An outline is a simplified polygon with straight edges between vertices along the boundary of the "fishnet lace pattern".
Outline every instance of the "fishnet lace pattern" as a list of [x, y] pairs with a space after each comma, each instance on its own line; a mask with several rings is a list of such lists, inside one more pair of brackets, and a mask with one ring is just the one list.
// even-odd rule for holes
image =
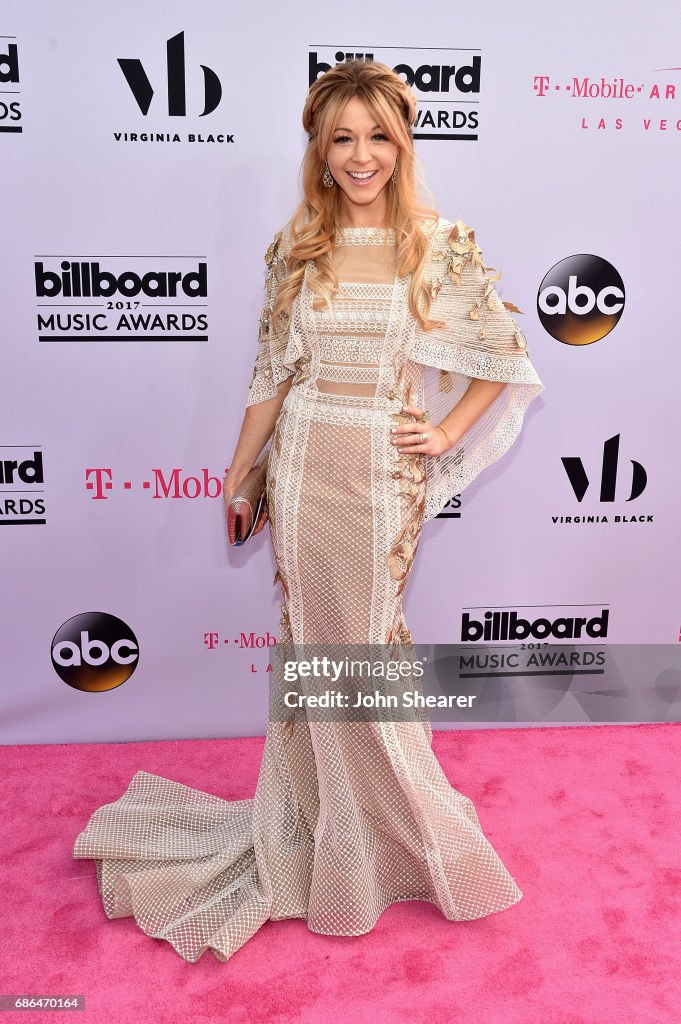
[[[483, 326], [468, 317], [484, 286], [477, 267], [465, 266], [459, 282], [442, 277], [431, 315], [448, 314], [450, 327], [428, 336], [417, 330], [407, 306], [407, 282], [394, 274], [394, 239], [345, 230], [338, 267], [343, 280], [331, 314], [314, 308], [312, 291], [304, 284], [285, 324], [271, 324], [274, 297], [285, 269], [286, 231], [268, 249], [267, 290], [248, 405], [274, 397], [278, 381], [294, 376], [272, 436], [267, 481], [271, 536], [282, 597], [279, 640], [294, 643], [412, 643], [401, 605], [424, 522], [513, 442], [529, 402], [542, 388], [506, 308], [496, 302], [482, 310]], [[310, 930], [329, 935], [360, 935], [372, 928], [387, 905], [406, 900], [428, 900], [451, 921], [473, 920], [513, 906], [523, 895], [482, 831], [472, 800], [452, 787], [432, 751], [429, 722], [315, 722], [297, 713], [291, 724], [269, 721], [254, 799], [229, 801], [140, 769], [120, 798], [95, 810], [74, 844], [73, 857], [94, 859], [104, 913], [111, 918], [132, 916], [145, 934], [168, 941], [184, 960], [195, 962], [209, 949], [220, 962], [229, 959], [268, 919], [303, 918]], [[408, 398], [429, 409], [433, 422], [463, 395], [473, 375], [509, 382], [501, 397], [452, 452], [438, 460], [400, 456], [389, 440], [389, 426], [400, 420], [400, 405]], [[442, 221], [433, 236], [428, 275], [437, 286], [452, 223]]]

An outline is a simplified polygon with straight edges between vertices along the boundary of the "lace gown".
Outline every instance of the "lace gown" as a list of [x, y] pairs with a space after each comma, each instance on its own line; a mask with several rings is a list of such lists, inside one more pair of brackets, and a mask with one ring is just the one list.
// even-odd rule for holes
[[[267, 290], [248, 405], [273, 397], [280, 380], [294, 376], [272, 436], [267, 482], [271, 535], [282, 599], [279, 640], [296, 643], [411, 643], [401, 604], [423, 525], [483, 468], [506, 451], [519, 432], [525, 409], [542, 388], [517, 325], [491, 285], [470, 227], [441, 220], [431, 236], [427, 272], [434, 300], [430, 315], [447, 318], [448, 328], [422, 333], [407, 308], [408, 279], [397, 277], [395, 237], [390, 229], [343, 228], [337, 231], [332, 261], [340, 284], [331, 312], [320, 304], [308, 282], [317, 269], [311, 260], [284, 329], [274, 327], [270, 314], [286, 266], [288, 231], [278, 232], [267, 254]], [[404, 900], [429, 900], [452, 922], [476, 919], [513, 906], [523, 895], [483, 833], [472, 801], [451, 786], [432, 751], [430, 723], [308, 721], [298, 715], [293, 723], [270, 720], [254, 799], [229, 801], [141, 770], [119, 799], [96, 810], [74, 844], [73, 857], [94, 859], [105, 913], [112, 918], [132, 915], [145, 934], [168, 941], [185, 960], [196, 961], [207, 949], [224, 962], [269, 919], [304, 918], [310, 931], [332, 935], [359, 935], [371, 929], [386, 906]], [[412, 418], [398, 412], [403, 401], [428, 408], [436, 424], [457, 401], [473, 376], [506, 381], [506, 389], [453, 450], [438, 458], [399, 454], [389, 439], [389, 425]]]

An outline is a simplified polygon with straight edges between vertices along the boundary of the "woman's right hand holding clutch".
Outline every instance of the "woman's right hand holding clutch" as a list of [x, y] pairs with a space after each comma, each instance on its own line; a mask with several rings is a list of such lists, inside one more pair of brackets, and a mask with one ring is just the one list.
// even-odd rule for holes
[[[230, 544], [240, 544], [261, 531], [268, 519], [266, 502], [260, 500], [265, 492], [265, 471], [268, 452], [259, 464], [254, 464], [273, 432], [292, 379], [290, 376], [278, 386], [276, 397], [251, 405], [246, 408], [235, 452], [223, 482], [223, 493]], [[257, 519], [252, 533], [248, 533], [254, 514]]]
[[[244, 476], [234, 478], [228, 471], [223, 481], [223, 496], [230, 544], [240, 545], [253, 536], [257, 535], [263, 528], [268, 519], [268, 513], [265, 492], [265, 461], [254, 467]], [[252, 525], [255, 516], [255, 526]]]

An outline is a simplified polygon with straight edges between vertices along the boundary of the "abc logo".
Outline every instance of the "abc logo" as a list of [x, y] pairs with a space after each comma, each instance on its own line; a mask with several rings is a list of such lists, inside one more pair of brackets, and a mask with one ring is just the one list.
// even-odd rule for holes
[[541, 282], [537, 302], [538, 315], [543, 326], [552, 337], [563, 343], [571, 345], [588, 345], [603, 338], [616, 326], [623, 312], [625, 301], [624, 285], [618, 272], [609, 262], [597, 256], [579, 253], [562, 260], [551, 269]]
[[124, 683], [133, 674], [139, 659], [139, 649], [136, 637], [128, 625], [119, 618], [104, 612], [90, 612], [76, 615], [65, 622], [57, 631], [52, 641], [51, 653], [52, 663], [57, 673], [64, 682], [76, 689], [89, 692], [100, 692], [110, 690]]

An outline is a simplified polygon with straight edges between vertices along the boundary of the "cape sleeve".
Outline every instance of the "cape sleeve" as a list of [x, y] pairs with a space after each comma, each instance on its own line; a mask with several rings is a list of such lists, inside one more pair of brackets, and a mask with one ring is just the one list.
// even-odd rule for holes
[[288, 367], [283, 362], [288, 336], [288, 313], [275, 324], [272, 320], [272, 314], [279, 286], [287, 272], [287, 254], [289, 250], [288, 225], [276, 232], [265, 254], [267, 269], [265, 281], [265, 295], [259, 319], [257, 351], [246, 403], [246, 407], [277, 397], [277, 385], [296, 371]]
[[463, 397], [473, 378], [502, 382], [507, 384], [487, 409], [448, 452], [426, 459], [427, 486], [424, 522], [433, 518], [483, 470], [503, 455], [518, 437], [527, 407], [545, 389], [529, 357], [526, 339], [510, 312], [521, 312], [512, 302], [502, 302], [493, 284], [502, 274], [488, 275], [494, 268], [485, 266], [472, 228], [459, 220], [452, 222], [441, 220], [432, 242], [426, 276], [433, 298], [430, 317], [446, 321], [447, 327], [425, 332], [417, 325], [410, 351], [410, 360], [423, 365], [423, 401], [432, 422], [438, 424]]

